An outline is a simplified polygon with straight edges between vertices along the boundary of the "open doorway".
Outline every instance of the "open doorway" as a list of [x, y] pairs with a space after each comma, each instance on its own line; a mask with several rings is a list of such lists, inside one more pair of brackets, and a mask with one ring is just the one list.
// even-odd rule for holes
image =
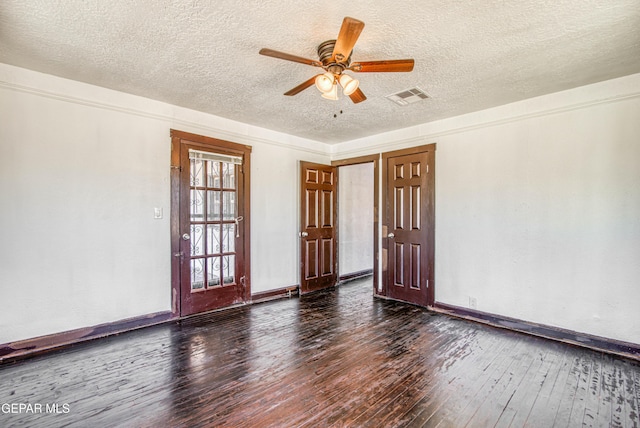
[[379, 155], [368, 156], [331, 162], [338, 167], [338, 270], [340, 282], [373, 275], [373, 291], [377, 295], [378, 274], [378, 165]]

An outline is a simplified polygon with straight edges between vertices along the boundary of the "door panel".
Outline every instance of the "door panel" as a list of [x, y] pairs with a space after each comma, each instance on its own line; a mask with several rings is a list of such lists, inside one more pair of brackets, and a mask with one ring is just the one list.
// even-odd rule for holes
[[433, 147], [429, 150], [412, 152], [408, 150], [397, 153], [384, 154], [385, 174], [384, 200], [386, 208], [383, 226], [387, 255], [385, 294], [391, 298], [425, 306], [433, 304], [434, 297], [433, 288], [433, 249], [434, 199], [433, 186], [434, 182], [433, 165]]
[[176, 178], [172, 180], [172, 192], [180, 193], [172, 209], [172, 237], [173, 269], [174, 309], [181, 316], [202, 312], [248, 301], [250, 297], [249, 268], [249, 220], [249, 178], [245, 171], [249, 166], [250, 147], [172, 130], [172, 161]]
[[305, 162], [301, 162], [301, 248], [301, 293], [305, 293], [335, 286], [337, 279], [337, 243], [336, 238], [337, 168], [332, 166]]

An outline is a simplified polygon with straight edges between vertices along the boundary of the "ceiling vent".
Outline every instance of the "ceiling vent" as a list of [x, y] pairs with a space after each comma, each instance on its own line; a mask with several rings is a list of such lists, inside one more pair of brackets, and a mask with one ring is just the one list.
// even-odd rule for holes
[[395, 103], [399, 105], [404, 106], [429, 98], [428, 94], [427, 94], [419, 88], [415, 87], [415, 88], [408, 89], [394, 94], [389, 95], [386, 97]]

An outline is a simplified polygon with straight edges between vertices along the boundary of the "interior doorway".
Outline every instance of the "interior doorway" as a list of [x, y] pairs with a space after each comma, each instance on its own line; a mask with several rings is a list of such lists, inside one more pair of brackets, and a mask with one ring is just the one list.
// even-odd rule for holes
[[[333, 161], [331, 166], [337, 168], [335, 176], [338, 184], [337, 227], [336, 239], [338, 243], [338, 280], [345, 280], [361, 277], [373, 272], [373, 295], [380, 297], [408, 302], [422, 306], [433, 306], [435, 293], [434, 268], [435, 194], [435, 144], [354, 158]], [[304, 209], [304, 202], [312, 199], [303, 197], [301, 203]], [[303, 273], [306, 265], [303, 257], [302, 265]], [[366, 209], [372, 206], [373, 211]]]
[[374, 195], [373, 188], [374, 174], [372, 162], [339, 167], [338, 205], [339, 245], [338, 251], [339, 255], [339, 277], [341, 281], [372, 274], [374, 265], [374, 243], [373, 232], [374, 224], [373, 205]]
[[373, 292], [377, 295], [379, 290], [378, 277], [379, 266], [378, 249], [379, 224], [378, 217], [378, 201], [379, 197], [378, 174], [379, 155], [372, 155], [331, 162], [338, 168], [339, 183], [338, 190], [338, 259], [339, 281], [346, 281], [373, 274]]

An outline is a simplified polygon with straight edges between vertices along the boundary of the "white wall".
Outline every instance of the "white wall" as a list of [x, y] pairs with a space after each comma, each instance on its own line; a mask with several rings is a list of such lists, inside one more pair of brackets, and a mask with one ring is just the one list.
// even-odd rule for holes
[[[264, 291], [298, 283], [299, 159], [328, 163], [330, 158], [344, 158], [436, 142], [436, 300], [467, 307], [470, 295], [476, 298], [479, 310], [640, 344], [640, 286], [640, 119], [640, 74], [333, 146], [302, 139], [154, 101], [0, 64], [0, 302], [0, 344], [170, 309], [169, 188], [169, 128], [173, 128], [252, 145], [252, 292]], [[153, 220], [153, 207], [164, 208], [164, 219]]]
[[[8, 342], [170, 310], [170, 238], [169, 231], [170, 197], [169, 168], [171, 127], [253, 146], [251, 188], [252, 221], [251, 228], [253, 293], [299, 283], [297, 223], [299, 159], [329, 163], [326, 145], [154, 101], [1, 64], [0, 65], [0, 287], [0, 343]], [[164, 219], [153, 220], [153, 207], [163, 208]]]
[[339, 167], [338, 196], [339, 224], [339, 272], [341, 276], [352, 273], [373, 269], [373, 237], [374, 167], [373, 163], [359, 164]]
[[436, 298], [439, 302], [468, 307], [470, 297], [477, 298], [477, 310], [640, 344], [640, 80], [638, 74], [475, 113], [342, 144], [334, 148], [335, 157], [348, 157], [436, 142]]
[[252, 236], [251, 242], [252, 286], [252, 293], [297, 285], [300, 283], [300, 239], [298, 234], [300, 230], [300, 170], [299, 159], [326, 164], [330, 163], [327, 156], [281, 147], [262, 145], [253, 147], [252, 158], [251, 196]]

